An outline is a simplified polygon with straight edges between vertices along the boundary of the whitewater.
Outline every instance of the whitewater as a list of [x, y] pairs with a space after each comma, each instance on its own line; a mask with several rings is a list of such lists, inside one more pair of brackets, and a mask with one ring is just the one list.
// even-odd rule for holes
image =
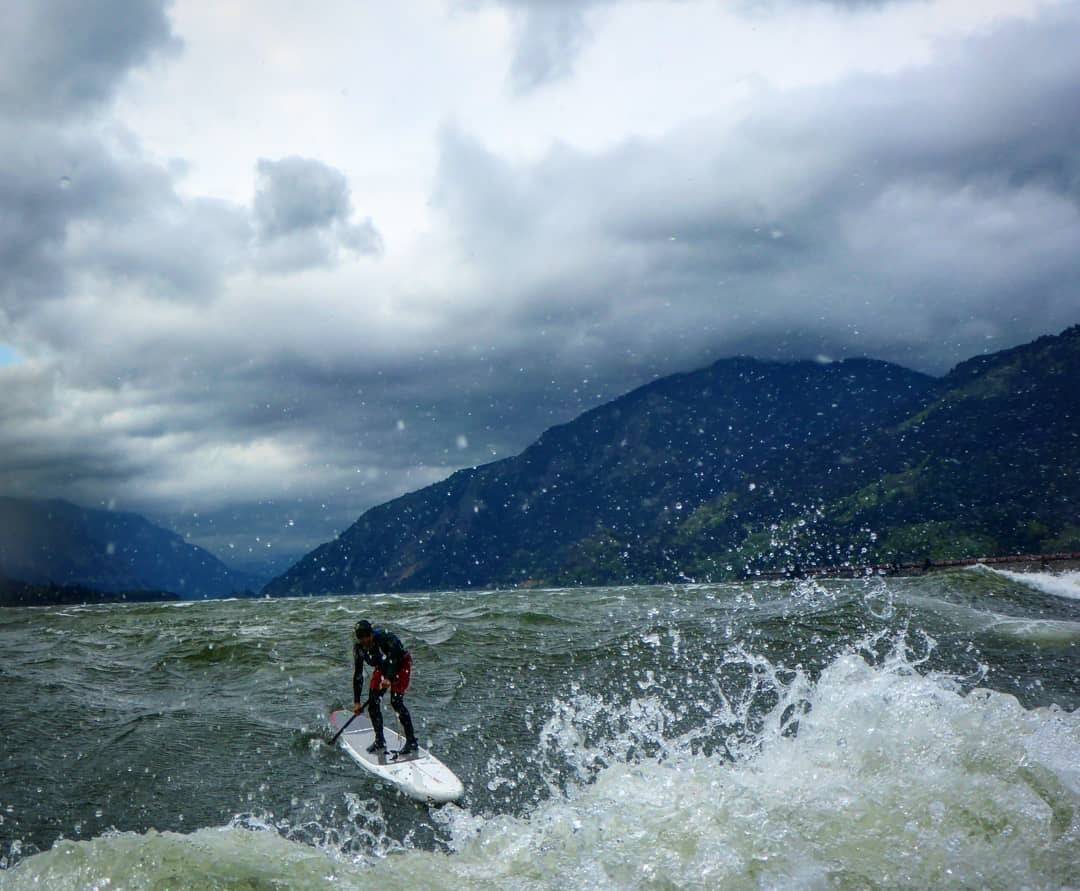
[[[1080, 575], [1024, 574], [977, 568], [919, 577], [553, 590], [523, 590], [0, 610], [0, 888], [401, 889], [1080, 888]], [[414, 655], [410, 705], [419, 736], [466, 784], [459, 804], [428, 808], [371, 779], [326, 740], [331, 734], [327, 713], [351, 701], [350, 629], [362, 617], [398, 632]]]

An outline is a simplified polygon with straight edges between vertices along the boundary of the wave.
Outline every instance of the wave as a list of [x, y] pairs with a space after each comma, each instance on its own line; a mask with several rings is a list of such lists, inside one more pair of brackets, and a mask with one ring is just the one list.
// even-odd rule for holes
[[1018, 572], [1006, 570], [1000, 570], [990, 568], [991, 572], [1028, 587], [1034, 588], [1043, 593], [1072, 600], [1080, 600], [1080, 571], [1070, 571], [1059, 573], [1027, 572]]
[[747, 682], [738, 696], [716, 683], [707, 721], [691, 725], [645, 680], [628, 703], [580, 688], [562, 700], [535, 734], [530, 751], [493, 755], [483, 774], [489, 791], [516, 785], [527, 769], [537, 773], [545, 792], [522, 814], [449, 805], [431, 815], [444, 834], [441, 844], [423, 846], [411, 834], [392, 839], [378, 800], [346, 794], [347, 815], [293, 826], [269, 817], [239, 816], [226, 826], [191, 832], [109, 833], [88, 841], [64, 841], [0, 874], [2, 889], [103, 887], [473, 888], [634, 888], [1011, 887], [1054, 888], [1080, 885], [1080, 713], [1049, 707], [1027, 710], [1010, 694], [969, 687], [951, 675], [923, 670], [934, 642], [927, 640], [918, 656], [903, 636], [868, 638], [830, 662], [816, 679], [736, 648], [727, 653], [728, 668], [741, 671]]
[[1030, 619], [1021, 619], [1002, 616], [998, 616], [987, 626], [990, 631], [1027, 642], [1060, 645], [1080, 642], [1080, 623], [1062, 620]]
[[32, 856], [0, 877], [0, 889], [46, 888], [55, 891], [107, 888], [144, 889], [325, 888], [332, 886], [346, 889], [363, 888], [363, 872], [315, 847], [287, 840], [271, 829], [259, 831], [233, 825], [200, 829], [188, 835], [174, 832], [110, 833], [90, 841], [60, 841], [48, 852]]
[[1080, 622], [1066, 619], [1044, 618], [1011, 615], [988, 609], [986, 604], [991, 603], [989, 599], [980, 601], [978, 605], [970, 605], [933, 597], [908, 595], [895, 600], [901, 603], [918, 608], [924, 614], [934, 614], [941, 617], [951, 624], [968, 632], [980, 635], [990, 635], [1038, 644], [1059, 645], [1080, 642]]

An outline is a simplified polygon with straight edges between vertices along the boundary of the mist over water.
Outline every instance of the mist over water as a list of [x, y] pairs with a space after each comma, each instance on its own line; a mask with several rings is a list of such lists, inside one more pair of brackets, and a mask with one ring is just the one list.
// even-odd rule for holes
[[[920, 578], [350, 597], [0, 610], [4, 705], [0, 754], [0, 887], [249, 888], [762, 888], [1057, 888], [1080, 885], [1080, 603], [1077, 574], [1024, 576], [976, 568]], [[429, 809], [374, 781], [326, 740], [329, 710], [351, 701], [350, 628], [362, 616], [399, 632], [415, 658], [409, 701], [420, 739], [460, 775], [467, 793], [459, 804]]]

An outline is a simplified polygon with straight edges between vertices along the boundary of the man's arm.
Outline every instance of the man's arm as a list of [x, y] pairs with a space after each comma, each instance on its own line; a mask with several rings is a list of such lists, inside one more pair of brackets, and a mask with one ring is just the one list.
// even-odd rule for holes
[[359, 703], [362, 701], [363, 689], [363, 670], [364, 660], [359, 645], [354, 644], [354, 650], [353, 655], [354, 661], [353, 684], [354, 703]]

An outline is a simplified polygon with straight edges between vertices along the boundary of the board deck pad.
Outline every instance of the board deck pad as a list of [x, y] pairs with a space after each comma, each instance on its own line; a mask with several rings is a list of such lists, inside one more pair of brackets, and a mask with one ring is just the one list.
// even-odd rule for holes
[[[422, 746], [415, 753], [398, 757], [395, 752], [404, 746], [404, 738], [388, 726], [384, 726], [385, 751], [370, 753], [366, 750], [374, 740], [374, 731], [366, 713], [353, 720], [339, 738], [339, 742], [349, 756], [362, 767], [377, 777], [391, 783], [410, 796], [420, 801], [435, 803], [455, 801], [464, 793], [463, 784], [449, 768]], [[331, 713], [331, 722], [337, 732], [352, 716], [352, 711], [338, 710]]]

